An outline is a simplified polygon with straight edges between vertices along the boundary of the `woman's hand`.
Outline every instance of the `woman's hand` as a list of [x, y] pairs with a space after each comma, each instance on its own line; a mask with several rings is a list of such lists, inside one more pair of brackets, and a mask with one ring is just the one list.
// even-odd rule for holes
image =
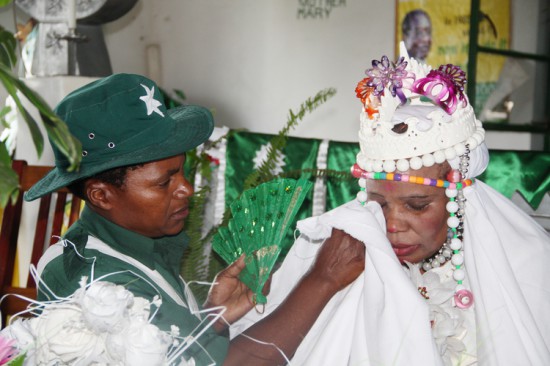
[[331, 285], [335, 292], [344, 288], [356, 279], [364, 271], [365, 257], [365, 247], [363, 243], [341, 230], [333, 228], [331, 237], [326, 239], [318, 253], [314, 264], [307, 275], [312, 276], [317, 280]]
[[[355, 239], [341, 230], [333, 229], [332, 235], [322, 245], [317, 254], [316, 260], [308, 273], [299, 281], [286, 298], [275, 310], [231, 341], [229, 351], [224, 365], [278, 365], [286, 363], [281, 351], [289, 358], [293, 356], [296, 350], [326, 305], [333, 295], [354, 281], [364, 271], [365, 253], [365, 247], [363, 243]], [[261, 343], [256, 342], [250, 339], [258, 339]]]
[[239, 319], [250, 310], [254, 305], [252, 301], [253, 293], [238, 277], [241, 272], [245, 267], [245, 257], [243, 254], [241, 257], [225, 269], [218, 273], [210, 290], [206, 301], [203, 307], [208, 308], [223, 306], [227, 309], [223, 315], [223, 319], [220, 319], [214, 326], [219, 334], [230, 324]]

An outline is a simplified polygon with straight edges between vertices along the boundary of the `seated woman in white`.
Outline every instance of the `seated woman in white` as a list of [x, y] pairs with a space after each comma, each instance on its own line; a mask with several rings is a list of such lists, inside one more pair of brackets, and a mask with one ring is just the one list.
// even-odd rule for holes
[[298, 223], [299, 237], [279, 270], [274, 275], [266, 310], [262, 315], [253, 310], [242, 320], [231, 327], [233, 337], [278, 307], [296, 283], [312, 266], [321, 243], [332, 235], [333, 228], [342, 230], [363, 242], [366, 248], [365, 273], [332, 298], [295, 353], [286, 357], [298, 365], [550, 365], [550, 238], [544, 230], [506, 198], [475, 178], [483, 172], [488, 162], [488, 153], [484, 141], [484, 131], [464, 93], [465, 73], [456, 66], [446, 64], [435, 70], [406, 56], [393, 63], [385, 57], [375, 62], [355, 91], [363, 104], [359, 137], [361, 150], [352, 171], [361, 186], [357, 199], [318, 217], [309, 218]]

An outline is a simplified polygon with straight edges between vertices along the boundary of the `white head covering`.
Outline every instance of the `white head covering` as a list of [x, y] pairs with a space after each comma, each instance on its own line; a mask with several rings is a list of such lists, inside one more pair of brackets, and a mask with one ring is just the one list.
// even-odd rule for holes
[[[469, 203], [464, 242], [468, 284], [475, 295], [475, 305], [467, 310], [453, 309], [437, 304], [437, 297], [444, 293], [430, 293], [437, 305], [429, 305], [403, 269], [386, 238], [384, 217], [378, 204], [371, 202], [365, 208], [355, 200], [322, 215], [301, 221], [297, 224], [301, 234], [286, 257], [280, 269], [274, 274], [265, 311], [262, 315], [254, 309], [230, 327], [232, 338], [276, 309], [314, 262], [316, 253], [323, 239], [330, 237], [332, 228], [341, 229], [365, 243], [366, 249], [365, 272], [348, 287], [335, 295], [327, 305], [298, 348], [289, 365], [323, 366], [328, 365], [409, 365], [413, 366], [436, 365], [455, 365], [458, 358], [463, 363], [493, 366], [508, 365], [550, 365], [550, 272], [550, 240], [544, 230], [505, 198], [481, 182], [467, 188], [465, 193]], [[470, 339], [464, 350], [455, 353], [453, 358], [447, 356], [447, 350], [458, 343], [452, 332], [457, 329], [463, 329], [463, 336]], [[441, 314], [449, 310], [452, 317], [446, 317], [443, 330], [450, 334], [434, 334], [431, 324], [433, 314]]]
[[[339, 228], [365, 243], [366, 249], [365, 273], [347, 288], [335, 295], [327, 305], [295, 353], [292, 365], [439, 365], [476, 363], [482, 365], [550, 365], [550, 240], [548, 234], [535, 222], [507, 199], [479, 180], [462, 191], [466, 202], [463, 237], [465, 278], [464, 283], [473, 291], [474, 301], [472, 307], [465, 309], [454, 308], [451, 298], [455, 286], [437, 288], [429, 293], [430, 301], [422, 296], [413, 280], [433, 281], [435, 276], [443, 279], [445, 266], [415, 276], [411, 267], [411, 279], [406, 275], [386, 236], [386, 225], [380, 206], [372, 201], [363, 206], [355, 200], [320, 216], [309, 218], [298, 223], [300, 235], [280, 268], [274, 275], [264, 315], [252, 311], [230, 328], [233, 337], [277, 308], [313, 263], [321, 240], [330, 237], [332, 228]], [[489, 160], [488, 150], [483, 140], [484, 132], [465, 96], [461, 94], [461, 73], [451, 65], [444, 65], [435, 71], [407, 57], [391, 65], [386, 58], [376, 63], [356, 90], [364, 103], [359, 136], [361, 150], [357, 157], [357, 165], [365, 172], [390, 172], [417, 169], [447, 160], [453, 169], [460, 169], [461, 157], [469, 149], [466, 178], [478, 177], [486, 168]], [[454, 90], [455, 99], [437, 93], [436, 87], [444, 86]], [[383, 77], [389, 69], [399, 77], [389, 80]], [[379, 88], [385, 95], [374, 95], [373, 88]], [[432, 96], [432, 102], [425, 100], [423, 96]]]
[[[464, 178], [467, 179], [471, 179], [480, 176], [484, 172], [487, 167], [489, 163], [489, 154], [488, 149], [484, 141], [475, 149], [469, 152], [469, 166], [466, 174]], [[460, 160], [459, 156], [449, 160], [448, 161], [452, 169], [459, 169]]]

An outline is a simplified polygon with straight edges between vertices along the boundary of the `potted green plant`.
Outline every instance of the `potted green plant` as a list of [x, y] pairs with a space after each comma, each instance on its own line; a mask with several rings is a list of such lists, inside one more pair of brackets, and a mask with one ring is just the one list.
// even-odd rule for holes
[[[19, 113], [28, 126], [38, 155], [41, 156], [44, 148], [44, 139], [36, 121], [24, 106], [21, 97], [26, 98], [38, 111], [40, 115], [40, 121], [44, 126], [48, 136], [55, 145], [66, 155], [70, 163], [69, 170], [78, 169], [81, 157], [81, 143], [71, 135], [66, 125], [53, 111], [40, 95], [35, 92], [30, 88], [16, 75], [12, 71], [17, 61], [17, 42], [13, 33], [0, 26], [0, 83], [13, 99]], [[7, 149], [5, 141], [0, 141], [0, 207], [4, 208], [10, 200], [14, 203], [19, 193], [18, 184], [18, 175], [11, 169], [12, 158]], [[11, 108], [6, 106], [0, 109], [0, 120], [5, 123], [4, 118]], [[11, 4], [13, 0], [0, 0], [0, 8]]]

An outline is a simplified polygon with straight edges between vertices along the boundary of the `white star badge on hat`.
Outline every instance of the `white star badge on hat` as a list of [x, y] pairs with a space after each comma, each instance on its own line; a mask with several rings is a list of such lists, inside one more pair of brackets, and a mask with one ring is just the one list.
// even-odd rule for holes
[[151, 115], [154, 112], [158, 113], [160, 116], [164, 117], [164, 114], [157, 108], [163, 104], [154, 98], [154, 87], [150, 88], [143, 84], [139, 84], [146, 90], [146, 95], [140, 97], [141, 100], [146, 104], [147, 110], [147, 115]]

